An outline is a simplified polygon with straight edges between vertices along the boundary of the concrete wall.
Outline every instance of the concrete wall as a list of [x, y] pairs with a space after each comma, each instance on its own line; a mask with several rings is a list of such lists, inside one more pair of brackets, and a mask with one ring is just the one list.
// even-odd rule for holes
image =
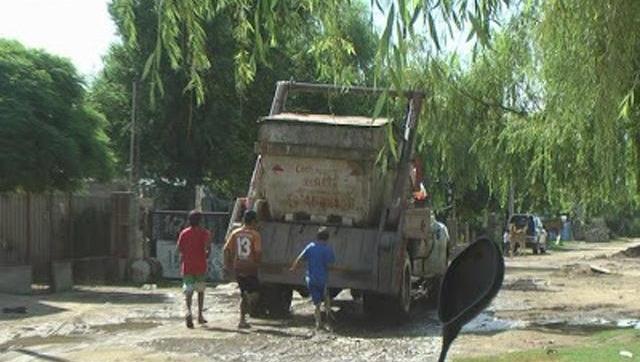
[[119, 281], [119, 259], [112, 257], [91, 257], [73, 260], [73, 281], [80, 284], [84, 283], [91, 284], [98, 283]]
[[0, 292], [14, 294], [31, 294], [32, 274], [32, 267], [29, 265], [16, 265], [14, 266], [0, 266]]
[[67, 291], [73, 288], [72, 261], [55, 261], [51, 263], [51, 283], [52, 291], [57, 292]]

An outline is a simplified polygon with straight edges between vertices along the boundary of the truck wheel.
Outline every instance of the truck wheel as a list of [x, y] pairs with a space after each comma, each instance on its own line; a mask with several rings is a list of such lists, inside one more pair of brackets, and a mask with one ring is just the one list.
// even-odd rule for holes
[[397, 302], [398, 312], [399, 316], [404, 317], [408, 316], [410, 312], [412, 299], [411, 296], [411, 264], [408, 258], [405, 258], [403, 269], [402, 277], [399, 294], [397, 298]]
[[251, 304], [249, 308], [249, 315], [253, 318], [263, 318], [267, 316], [267, 310], [265, 301], [265, 297], [263, 289], [261, 288], [259, 295], [257, 299], [254, 304]]
[[283, 285], [271, 285], [263, 289], [264, 303], [269, 316], [276, 318], [283, 318], [290, 314], [290, 311], [292, 299], [292, 290], [290, 287]]
[[539, 254], [539, 248], [540, 248], [538, 244], [537, 244], [531, 249], [533, 250], [533, 254], [535, 255]]

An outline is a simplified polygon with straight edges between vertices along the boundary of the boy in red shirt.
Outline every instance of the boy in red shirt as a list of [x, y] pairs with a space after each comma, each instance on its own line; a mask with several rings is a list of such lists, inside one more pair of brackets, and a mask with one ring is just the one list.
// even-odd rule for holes
[[207, 268], [207, 260], [209, 253], [209, 246], [212, 235], [207, 229], [200, 227], [202, 216], [200, 212], [194, 210], [189, 213], [188, 219], [190, 226], [184, 229], [180, 234], [177, 243], [177, 247], [181, 256], [181, 270], [183, 277], [183, 288], [185, 295], [187, 310], [187, 314], [185, 318], [186, 324], [188, 328], [193, 328], [193, 321], [191, 308], [192, 304], [192, 298], [194, 290], [198, 293], [198, 323], [202, 324], [207, 323], [202, 314], [203, 308], [204, 296]]
[[233, 231], [229, 236], [224, 246], [225, 264], [225, 270], [233, 270], [241, 292], [240, 317], [239, 328], [249, 328], [250, 326], [246, 321], [246, 316], [249, 312], [249, 306], [257, 300], [259, 289], [259, 282], [257, 276], [262, 251], [261, 242], [261, 237], [257, 229], [257, 215], [255, 211], [249, 210], [244, 215], [242, 227]]

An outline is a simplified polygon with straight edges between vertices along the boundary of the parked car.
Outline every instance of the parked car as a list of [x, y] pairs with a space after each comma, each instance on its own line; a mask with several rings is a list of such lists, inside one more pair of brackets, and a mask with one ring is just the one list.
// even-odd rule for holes
[[545, 253], [547, 246], [547, 233], [539, 217], [531, 214], [513, 214], [509, 221], [509, 239], [511, 251], [515, 253], [518, 249], [531, 248], [534, 254]]

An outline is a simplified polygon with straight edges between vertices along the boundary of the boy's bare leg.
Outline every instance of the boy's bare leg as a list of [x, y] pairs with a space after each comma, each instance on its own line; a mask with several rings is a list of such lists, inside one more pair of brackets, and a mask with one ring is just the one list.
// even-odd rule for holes
[[193, 292], [191, 291], [186, 291], [185, 294], [185, 300], [187, 309], [187, 313], [185, 319], [187, 328], [193, 328], [192, 307], [192, 300]]
[[198, 300], [198, 323], [203, 324], [207, 323], [203, 316], [204, 293], [204, 291], [203, 290], [202, 292], [198, 292], [197, 298]]
[[332, 317], [331, 301], [331, 297], [327, 288], [325, 288], [324, 297], [325, 319], [325, 329], [331, 331], [331, 320], [333, 316]]
[[320, 330], [321, 329], [322, 321], [321, 308], [321, 304], [319, 303], [315, 305], [314, 317], [315, 319], [315, 326], [316, 330]]

